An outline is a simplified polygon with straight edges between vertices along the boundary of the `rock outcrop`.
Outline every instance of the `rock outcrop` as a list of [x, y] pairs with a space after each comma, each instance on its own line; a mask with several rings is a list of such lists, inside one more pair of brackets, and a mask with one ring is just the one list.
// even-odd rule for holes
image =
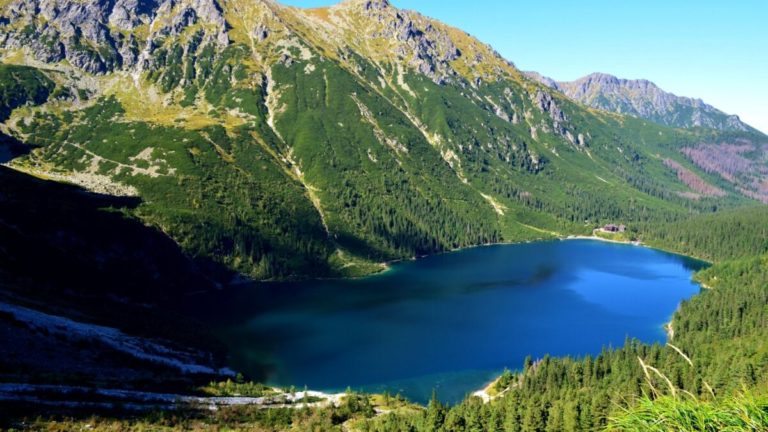
[[[148, 63], [139, 61], [141, 51], [145, 51], [143, 57], [147, 58], [161, 45], [154, 42], [158, 38], [177, 35], [191, 26], [200, 23], [205, 30], [205, 40], [225, 47], [229, 43], [222, 9], [212, 0], [118, 0], [114, 2], [95, 0], [80, 1], [62, 0], [15, 0], [1, 13], [0, 26], [0, 46], [13, 49], [27, 47], [36, 60], [44, 62], [54, 62], [65, 60], [82, 71], [93, 74], [102, 74], [124, 68], [145, 67]], [[146, 34], [145, 39], [139, 41], [136, 34]], [[141, 26], [147, 29], [141, 32], [137, 31]]]

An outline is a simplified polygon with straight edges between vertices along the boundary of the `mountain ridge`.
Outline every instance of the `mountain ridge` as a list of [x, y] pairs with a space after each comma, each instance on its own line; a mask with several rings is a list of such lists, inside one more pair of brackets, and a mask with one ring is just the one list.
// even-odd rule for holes
[[598, 109], [630, 115], [659, 123], [667, 126], [683, 128], [700, 127], [729, 131], [736, 131], [762, 133], [740, 120], [739, 115], [729, 115], [706, 103], [702, 99], [680, 96], [665, 91], [650, 80], [642, 79], [625, 79], [604, 73], [596, 72], [570, 82], [560, 82], [535, 72], [526, 72], [527, 76], [551, 88], [561, 92], [573, 100]]

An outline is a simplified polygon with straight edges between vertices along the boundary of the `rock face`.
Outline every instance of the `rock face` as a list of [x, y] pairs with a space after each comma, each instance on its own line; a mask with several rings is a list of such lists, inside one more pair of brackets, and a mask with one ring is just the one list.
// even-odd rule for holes
[[729, 131], [752, 131], [751, 127], [741, 121], [738, 116], [729, 115], [698, 99], [682, 97], [666, 92], [650, 81], [621, 79], [611, 75], [599, 73], [592, 74], [572, 82], [559, 82], [534, 72], [527, 72], [528, 76], [551, 88], [559, 91], [574, 100], [595, 108], [629, 115], [645, 119], [668, 126], [684, 128], [701, 127]]
[[558, 82], [553, 79], [540, 74], [536, 72], [525, 72], [526, 76], [537, 81], [546, 86], [559, 91], [562, 91], [560, 87]]
[[438, 84], [442, 84], [451, 80], [455, 73], [449, 63], [459, 58], [462, 54], [448, 34], [436, 27], [421, 15], [413, 11], [399, 10], [391, 6], [387, 0], [350, 0], [335, 7], [337, 9], [345, 9], [353, 16], [358, 16], [369, 22], [378, 23], [372, 29], [371, 37], [394, 41], [393, 53], [398, 57], [407, 62], [409, 66]]
[[[199, 24], [205, 29], [204, 41], [226, 46], [229, 42], [226, 32], [226, 25], [221, 8], [212, 0], [119, 0], [113, 1], [93, 0], [77, 1], [63, 0], [13, 0], [0, 17], [0, 46], [10, 49], [28, 47], [35, 58], [43, 62], [55, 62], [67, 59], [69, 63], [87, 73], [101, 74], [124, 68], [145, 67], [147, 62], [139, 63], [140, 52], [144, 50], [144, 57], [151, 55], [157, 45], [153, 43], [153, 39], [176, 35], [192, 25]], [[146, 28], [146, 39], [139, 41], [134, 35], [141, 26]]]

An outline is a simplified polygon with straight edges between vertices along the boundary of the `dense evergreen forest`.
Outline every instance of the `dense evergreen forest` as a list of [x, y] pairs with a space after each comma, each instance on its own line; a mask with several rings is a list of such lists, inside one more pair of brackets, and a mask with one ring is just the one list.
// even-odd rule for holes
[[[495, 398], [488, 404], [473, 396], [454, 406], [442, 405], [437, 392], [426, 407], [410, 404], [398, 396], [349, 394], [342, 407], [264, 410], [257, 407], [232, 407], [215, 413], [195, 411], [117, 419], [106, 417], [65, 419], [56, 423], [39, 419], [35, 425], [72, 430], [93, 423], [105, 428], [117, 428], [182, 430], [207, 427], [221, 427], [264, 431], [285, 430], [432, 431], [527, 431], [678, 430], [682, 431], [763, 430], [768, 424], [768, 254], [756, 253], [744, 258], [741, 247], [757, 251], [768, 239], [760, 221], [767, 221], [764, 208], [741, 212], [729, 212], [703, 217], [709, 230], [702, 230], [695, 217], [687, 224], [674, 222], [676, 245], [695, 255], [704, 255], [708, 251], [723, 259], [694, 276], [706, 287], [700, 294], [681, 304], [670, 325], [670, 338], [667, 344], [648, 345], [629, 339], [622, 348], [605, 348], [598, 356], [527, 359], [518, 372], [505, 372], [490, 389]], [[715, 247], [714, 236], [721, 236]]]
[[[521, 373], [505, 375], [497, 384], [501, 397], [488, 405], [472, 397], [454, 407], [445, 407], [435, 399], [423, 413], [388, 415], [369, 421], [369, 430], [383, 431], [406, 430], [433, 431], [588, 431], [608, 428], [613, 418], [615, 428], [627, 427], [631, 418], [623, 418], [624, 410], [660, 397], [669, 406], [670, 399], [681, 403], [715, 403], [745, 391], [765, 394], [768, 386], [768, 255], [754, 255], [744, 258], [742, 250], [760, 251], [768, 240], [765, 230], [766, 212], [764, 208], [747, 212], [725, 213], [673, 224], [677, 229], [672, 236], [680, 248], [694, 254], [731, 258], [697, 274], [695, 278], [708, 287], [701, 294], [682, 304], [671, 324], [674, 335], [667, 345], [648, 345], [629, 340], [621, 349], [605, 349], [599, 356], [579, 358], [546, 358], [526, 361]], [[763, 399], [762, 427], [767, 426]], [[711, 426], [697, 430], [718, 430]], [[677, 430], [671, 425], [665, 430]]]
[[652, 246], [702, 258], [709, 261], [718, 261], [758, 255], [768, 252], [768, 209], [764, 206], [757, 206], [700, 215], [669, 222], [649, 223], [641, 224], [637, 227], [644, 242]]

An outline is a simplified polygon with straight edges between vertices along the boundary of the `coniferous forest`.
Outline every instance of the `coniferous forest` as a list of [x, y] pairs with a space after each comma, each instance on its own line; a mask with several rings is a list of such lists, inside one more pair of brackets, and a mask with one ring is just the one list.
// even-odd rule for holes
[[[0, 428], [14, 430], [473, 431], [767, 431], [768, 419], [768, 136], [739, 119], [697, 99], [674, 96], [648, 81], [593, 74], [573, 82], [561, 82], [520, 69], [491, 46], [457, 28], [383, 0], [347, 0], [325, 8], [292, 7], [270, 0], [0, 0]], [[318, 291], [310, 283], [383, 276], [398, 264], [482, 245], [520, 244], [582, 238], [636, 244], [703, 261], [694, 277], [702, 291], [682, 302], [666, 328], [666, 343], [649, 344], [631, 338], [587, 357], [533, 355], [503, 373], [484, 390], [448, 405], [437, 385], [429, 404], [417, 404], [396, 392], [364, 394], [353, 389], [331, 395], [305, 388], [277, 388], [232, 366], [238, 361], [261, 366], [265, 378], [282, 371], [272, 347], [278, 342], [311, 339], [290, 325], [295, 311], [265, 318], [272, 299], [306, 295], [327, 314], [367, 314], [366, 304], [427, 302], [428, 294], [381, 289], [368, 303], [357, 297], [361, 292]], [[262, 325], [271, 330], [252, 351], [235, 360], [231, 334], [205, 320], [216, 316], [249, 330]], [[504, 273], [491, 285], [524, 290], [554, 272], [529, 265], [527, 256], [517, 259], [526, 277]], [[257, 286], [258, 298], [190, 313], [189, 300], [218, 298]], [[346, 323], [357, 347], [394, 334], [362, 335]], [[488, 283], [458, 287], [445, 283], [449, 291], [481, 293]], [[451, 338], [473, 324], [458, 321], [443, 326]], [[461, 319], [493, 314], [483, 308], [469, 311], [462, 302]], [[304, 364], [309, 368], [341, 353], [322, 352]], [[264, 314], [246, 319], [237, 313], [251, 306]], [[509, 18], [509, 28], [525, 22], [518, 15]], [[307, 333], [324, 331], [316, 319]], [[414, 312], [402, 321], [423, 319]]]

